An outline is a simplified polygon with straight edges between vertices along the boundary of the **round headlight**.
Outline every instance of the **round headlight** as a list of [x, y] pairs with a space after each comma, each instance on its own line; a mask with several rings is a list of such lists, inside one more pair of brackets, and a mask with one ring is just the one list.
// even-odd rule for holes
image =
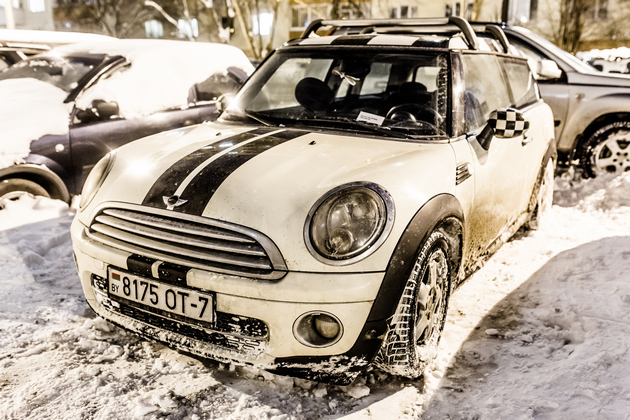
[[111, 169], [115, 158], [115, 150], [106, 155], [100, 160], [98, 161], [89, 174], [83, 186], [79, 207], [81, 209], [88, 205], [94, 197]]
[[374, 184], [349, 184], [331, 191], [316, 203], [312, 210], [305, 230], [307, 245], [315, 257], [324, 257], [323, 261], [330, 260], [340, 263], [347, 263], [354, 262], [356, 257], [368, 255], [368, 251], [373, 252], [384, 239], [383, 233], [390, 228], [393, 221], [393, 202], [385, 190]]

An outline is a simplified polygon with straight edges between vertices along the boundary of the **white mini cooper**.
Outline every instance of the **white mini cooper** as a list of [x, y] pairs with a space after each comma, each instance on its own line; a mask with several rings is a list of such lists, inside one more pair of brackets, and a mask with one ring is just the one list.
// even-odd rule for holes
[[313, 29], [274, 52], [259, 68], [224, 111], [218, 122], [186, 127], [139, 140], [109, 154], [95, 166], [86, 183], [72, 231], [76, 261], [87, 300], [98, 315], [126, 329], [184, 351], [223, 362], [253, 365], [278, 373], [345, 384], [371, 363], [389, 372], [410, 377], [419, 376], [435, 354], [444, 323], [450, 294], [480, 263], [523, 224], [535, 229], [551, 198], [555, 156], [553, 116], [543, 100], [525, 59], [515, 54], [498, 26], [476, 35], [465, 20], [452, 18], [440, 20], [412, 20], [426, 31], [411, 35], [380, 34], [369, 27], [356, 36], [307, 36]]

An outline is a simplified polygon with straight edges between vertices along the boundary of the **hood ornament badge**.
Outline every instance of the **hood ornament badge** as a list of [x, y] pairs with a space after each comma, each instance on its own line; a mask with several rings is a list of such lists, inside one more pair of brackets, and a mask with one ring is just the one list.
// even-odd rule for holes
[[167, 207], [167, 210], [172, 210], [176, 207], [180, 206], [188, 202], [188, 200], [181, 199], [179, 196], [175, 195], [171, 196], [164, 196], [162, 197], [164, 202]]

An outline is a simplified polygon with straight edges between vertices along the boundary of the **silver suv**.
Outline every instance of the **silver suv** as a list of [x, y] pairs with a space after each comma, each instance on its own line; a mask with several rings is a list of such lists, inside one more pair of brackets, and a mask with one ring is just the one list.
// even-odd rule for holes
[[553, 111], [558, 155], [558, 164], [564, 166], [575, 164], [582, 168], [584, 176], [593, 176], [603, 172], [622, 172], [630, 170], [630, 77], [616, 74], [602, 73], [538, 35], [524, 28], [518, 27], [504, 26], [503, 30], [511, 43], [525, 53], [538, 73], [538, 81], [543, 99], [549, 104]]

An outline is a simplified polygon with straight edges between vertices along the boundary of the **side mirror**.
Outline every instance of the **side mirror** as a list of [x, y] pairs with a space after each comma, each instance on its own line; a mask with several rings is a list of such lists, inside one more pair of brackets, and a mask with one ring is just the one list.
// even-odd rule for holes
[[562, 71], [554, 61], [546, 59], [538, 61], [537, 67], [537, 71], [536, 71], [538, 79], [559, 79], [562, 75]]
[[235, 95], [234, 93], [227, 93], [222, 95], [217, 99], [216, 103], [216, 107], [219, 112], [223, 112], [228, 106], [229, 104], [233, 99]]
[[93, 100], [92, 105], [92, 109], [99, 119], [99, 120], [103, 121], [111, 119], [111, 118], [119, 115], [119, 105], [115, 102], [109, 102], [102, 100]]
[[481, 146], [486, 150], [488, 150], [493, 137], [502, 138], [513, 138], [523, 135], [529, 128], [529, 121], [526, 120], [521, 112], [512, 108], [506, 108], [493, 111], [489, 116], [487, 124], [477, 138]]
[[227, 68], [228, 75], [236, 81], [238, 82], [239, 86], [243, 84], [247, 79], [249, 77], [247, 73], [243, 70], [239, 68], [231, 66]]

